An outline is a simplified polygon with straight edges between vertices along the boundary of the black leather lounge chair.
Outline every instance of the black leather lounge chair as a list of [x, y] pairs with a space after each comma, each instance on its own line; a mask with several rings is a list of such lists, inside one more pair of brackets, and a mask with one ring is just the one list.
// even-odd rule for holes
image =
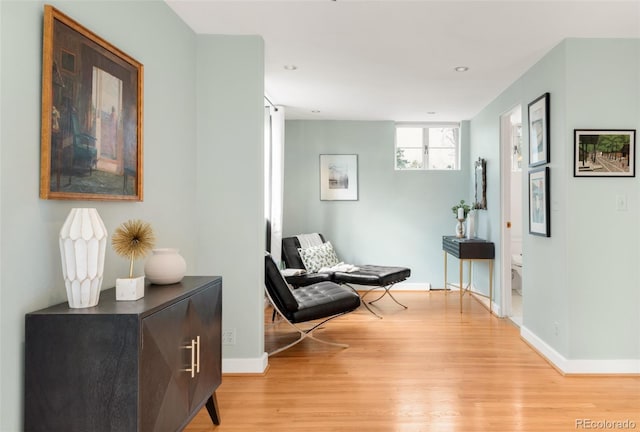
[[[293, 290], [289, 287], [270, 254], [265, 253], [265, 291], [276, 312], [300, 334], [300, 338], [289, 344], [270, 352], [269, 356], [276, 354], [293, 346], [308, 337], [319, 342], [346, 348], [348, 345], [325, 341], [314, 336], [313, 331], [328, 321], [357, 309], [361, 305], [360, 297], [351, 290], [333, 282], [325, 281], [309, 285]], [[311, 328], [304, 330], [295, 325], [304, 322], [314, 321]]]
[[[385, 289], [381, 295], [368, 303], [372, 304], [388, 294], [394, 302], [406, 309], [407, 307], [399, 302], [390, 291], [391, 287], [397, 283], [405, 280], [411, 275], [411, 269], [404, 267], [396, 267], [373, 265], [362, 265], [356, 264], [359, 270], [352, 272], [314, 273], [310, 273], [287, 277], [286, 281], [296, 288], [317, 281], [319, 277], [323, 280], [330, 280], [340, 284], [344, 284], [355, 290], [351, 285], [360, 285], [369, 287], [360, 298], [364, 298], [369, 292], [379, 288]], [[305, 267], [298, 251], [300, 243], [296, 236], [282, 238], [282, 251], [283, 259], [287, 268], [304, 269]], [[367, 303], [363, 303], [368, 310], [378, 318], [383, 318], [368, 307]], [[319, 234], [322, 241], [326, 242], [323, 235]]]

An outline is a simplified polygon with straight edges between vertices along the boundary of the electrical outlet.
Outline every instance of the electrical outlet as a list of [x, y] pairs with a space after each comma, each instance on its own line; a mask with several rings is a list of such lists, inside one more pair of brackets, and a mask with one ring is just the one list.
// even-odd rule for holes
[[235, 345], [236, 343], [236, 333], [235, 329], [230, 329], [232, 330], [224, 330], [222, 333], [222, 344], [225, 345]]
[[616, 196], [616, 209], [619, 211], [627, 211], [627, 195], [623, 194], [619, 194], [617, 195]]

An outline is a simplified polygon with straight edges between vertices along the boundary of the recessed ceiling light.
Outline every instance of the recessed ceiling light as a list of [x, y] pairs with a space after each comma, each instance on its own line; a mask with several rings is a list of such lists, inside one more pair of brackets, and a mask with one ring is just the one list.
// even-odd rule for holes
[[293, 65], [284, 65], [284, 69], [290, 71], [292, 71], [297, 70], [297, 66]]
[[469, 67], [465, 66], [458, 66], [453, 69], [457, 72], [465, 72], [469, 70]]

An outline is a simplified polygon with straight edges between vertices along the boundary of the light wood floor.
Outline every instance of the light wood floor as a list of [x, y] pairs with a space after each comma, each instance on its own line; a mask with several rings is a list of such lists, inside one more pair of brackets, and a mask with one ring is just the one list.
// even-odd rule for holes
[[[262, 431], [356, 431], [360, 432], [379, 431], [570, 431], [583, 429], [575, 422], [620, 421], [630, 420], [640, 431], [640, 377], [564, 377], [520, 339], [518, 329], [507, 320], [491, 317], [480, 303], [467, 295], [464, 301], [464, 314], [459, 314], [457, 293], [431, 292], [396, 292], [396, 297], [410, 308], [404, 311], [387, 297], [379, 301], [377, 309], [385, 318], [379, 321], [363, 308], [329, 323], [316, 334], [329, 340], [348, 343], [351, 347], [343, 349], [308, 340], [269, 359], [270, 368], [264, 376], [224, 376], [217, 393], [222, 423], [215, 428], [203, 409], [186, 429], [191, 432]], [[290, 334], [283, 323], [276, 329], [267, 329], [266, 347], [281, 346]]]

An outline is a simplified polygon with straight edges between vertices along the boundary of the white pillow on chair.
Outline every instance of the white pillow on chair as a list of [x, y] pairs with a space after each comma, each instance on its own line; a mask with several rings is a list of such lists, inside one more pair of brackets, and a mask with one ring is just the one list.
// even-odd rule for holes
[[332, 267], [340, 263], [339, 262], [337, 255], [334, 250], [332, 245], [329, 241], [321, 245], [304, 248], [297, 248], [306, 270], [309, 272], [314, 273], [324, 267]]

